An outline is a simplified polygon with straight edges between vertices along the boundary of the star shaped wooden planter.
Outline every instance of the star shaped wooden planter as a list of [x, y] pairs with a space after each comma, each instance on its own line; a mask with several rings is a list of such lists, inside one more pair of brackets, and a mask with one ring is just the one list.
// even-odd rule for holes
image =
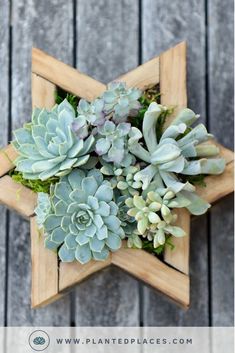
[[[91, 261], [83, 266], [79, 262], [67, 263], [59, 262], [56, 254], [44, 248], [44, 240], [37, 228], [34, 213], [37, 195], [27, 188], [13, 181], [7, 173], [14, 167], [13, 162], [17, 155], [13, 148], [9, 145], [1, 151], [0, 158], [0, 202], [15, 210], [30, 220], [31, 228], [32, 285], [32, 308], [38, 308], [56, 300], [73, 286], [100, 270], [110, 265], [115, 265], [167, 295], [185, 307], [189, 306], [190, 300], [189, 257], [189, 244], [190, 216], [186, 209], [177, 210], [178, 216], [178, 223], [186, 232], [189, 236], [182, 238], [174, 238], [175, 251], [165, 250], [163, 261], [143, 250], [128, 249], [124, 241], [122, 248], [116, 252], [111, 254], [106, 261]], [[85, 75], [37, 49], [32, 50], [32, 107], [50, 108], [54, 105], [55, 89], [59, 87], [89, 101], [93, 100], [105, 90], [106, 86], [90, 77]], [[176, 106], [176, 111], [187, 106], [186, 81], [186, 43], [181, 43], [117, 79], [126, 82], [129, 87], [137, 87], [143, 90], [160, 84], [161, 100], [162, 105]], [[210, 203], [214, 202], [233, 191], [233, 152], [221, 146], [221, 154], [226, 160], [227, 165], [224, 173], [220, 176], [210, 176], [206, 178], [207, 188], [198, 188], [198, 193]]]

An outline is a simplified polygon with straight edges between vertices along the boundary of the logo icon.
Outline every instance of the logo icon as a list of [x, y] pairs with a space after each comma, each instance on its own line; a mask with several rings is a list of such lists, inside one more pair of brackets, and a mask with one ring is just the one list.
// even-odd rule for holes
[[30, 334], [29, 339], [29, 344], [31, 348], [35, 351], [43, 351], [48, 347], [50, 343], [50, 339], [48, 335], [45, 331], [41, 330], [36, 330]]

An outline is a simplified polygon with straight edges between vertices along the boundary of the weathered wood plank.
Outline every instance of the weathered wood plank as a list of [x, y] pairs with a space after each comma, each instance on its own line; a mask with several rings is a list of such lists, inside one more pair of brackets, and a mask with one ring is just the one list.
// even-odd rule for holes
[[[0, 92], [0, 104], [2, 113], [1, 116], [0, 143], [2, 147], [6, 145], [8, 141], [8, 131], [9, 101], [9, 93], [8, 89], [9, 81], [9, 28], [10, 24], [9, 7], [9, 3], [3, 0], [0, 0], [0, 24], [1, 22], [0, 31], [0, 65], [1, 69]], [[5, 287], [6, 273], [6, 258], [7, 244], [6, 240], [7, 234], [7, 213], [6, 208], [0, 205], [0, 225], [1, 223], [0, 232], [0, 264], [1, 268], [0, 285], [0, 326], [4, 326], [5, 322], [6, 309], [5, 305], [6, 285]], [[2, 165], [1, 160], [0, 156], [0, 165]]]
[[[183, 40], [187, 40], [187, 52], [188, 56], [187, 67], [187, 78], [188, 106], [205, 117], [205, 79], [205, 58], [204, 54], [205, 46], [205, 35], [204, 0], [193, 0], [189, 2], [162, 0], [146, 0], [142, 2], [143, 11], [142, 15], [143, 31], [143, 42], [142, 46], [143, 50], [143, 62], [169, 48]], [[182, 325], [208, 325], [208, 303], [207, 298], [208, 294], [207, 283], [207, 242], [206, 238], [207, 230], [206, 219], [201, 217], [195, 221], [191, 233], [191, 259], [190, 263], [191, 285], [191, 308], [186, 312], [181, 310], [171, 304], [164, 298], [160, 298], [149, 289], [144, 288], [144, 304], [143, 325], [163, 326]]]
[[[13, 129], [21, 127], [23, 123], [30, 120], [31, 112], [31, 50], [32, 46], [37, 46], [67, 63], [71, 64], [73, 55], [73, 46], [72, 41], [73, 37], [72, 20], [72, 0], [65, 2], [61, 0], [55, 0], [48, 2], [13, 0], [12, 5], [13, 30], [12, 81], [12, 113], [13, 119], [12, 123]], [[65, 326], [70, 325], [70, 301], [68, 296], [56, 303], [51, 305], [44, 309], [31, 310], [30, 305], [30, 286], [31, 278], [29, 222], [12, 213], [10, 217], [9, 246], [9, 266], [8, 293], [8, 325], [17, 326], [37, 325], [44, 326]], [[52, 26], [52, 17], [57, 19]]]
[[[211, 132], [215, 135], [218, 140], [227, 147], [233, 149], [233, 107], [234, 99], [233, 76], [234, 59], [233, 58], [233, 42], [234, 38], [233, 31], [233, 9], [234, 5], [232, 0], [227, 1], [225, 7], [219, 0], [207, 0], [208, 12], [208, 38], [209, 42], [208, 51], [208, 70], [209, 82], [208, 86], [209, 102], [209, 124]], [[230, 196], [218, 203], [211, 211], [210, 227], [211, 259], [210, 263], [211, 275], [211, 324], [217, 326], [233, 326], [233, 307], [234, 303], [233, 298], [234, 269], [233, 248], [233, 197]]]
[[[106, 83], [125, 72], [138, 66], [138, 2], [134, 0], [129, 0], [117, 1], [113, 0], [107, 1], [103, 0], [98, 2], [94, 0], [89, 1], [83, 0], [77, 1], [77, 67], [83, 72], [101, 81]], [[76, 291], [76, 315], [75, 319], [76, 325], [97, 325], [112, 326], [139, 325], [138, 292], [138, 282], [130, 277], [119, 269], [109, 268], [104, 273], [100, 273], [80, 285]]]

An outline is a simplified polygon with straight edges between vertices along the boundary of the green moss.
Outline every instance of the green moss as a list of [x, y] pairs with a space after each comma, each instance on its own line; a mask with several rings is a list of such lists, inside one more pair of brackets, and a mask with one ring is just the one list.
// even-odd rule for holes
[[37, 180], [30, 180], [23, 178], [23, 177], [22, 173], [15, 170], [15, 169], [11, 171], [10, 170], [9, 174], [14, 181], [25, 186], [38, 193], [39, 192], [49, 193], [50, 187], [51, 184], [55, 184], [60, 179], [57, 177], [52, 177], [45, 181]]
[[64, 99], [68, 99], [67, 100], [73, 107], [76, 113], [77, 110], [77, 107], [79, 102], [79, 98], [76, 96], [70, 93], [68, 93], [63, 90], [59, 88], [58, 87], [55, 93], [55, 100], [56, 104], [60, 104]]

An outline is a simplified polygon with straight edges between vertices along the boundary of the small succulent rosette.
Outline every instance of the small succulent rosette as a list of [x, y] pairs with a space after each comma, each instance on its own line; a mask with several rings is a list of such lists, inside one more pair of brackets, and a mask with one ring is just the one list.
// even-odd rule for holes
[[76, 108], [65, 99], [51, 110], [35, 109], [32, 116], [32, 121], [14, 132], [15, 139], [12, 143], [19, 155], [15, 162], [16, 170], [24, 180], [29, 180], [31, 185], [40, 181], [41, 185], [45, 182], [51, 186], [49, 192], [39, 192], [36, 210], [38, 227], [43, 230], [45, 238], [45, 247], [58, 253], [59, 259], [64, 262], [79, 261], [82, 265], [92, 260], [103, 261], [109, 257], [110, 252], [117, 251], [122, 245], [122, 241], [126, 238], [128, 247], [149, 249], [153, 253], [159, 249], [164, 249], [170, 238], [186, 236], [185, 231], [176, 225], [177, 218], [174, 209], [179, 208], [187, 208], [193, 215], [200, 215], [206, 212], [210, 205], [197, 195], [194, 183], [195, 178], [211, 174], [215, 175], [223, 173], [225, 166], [225, 160], [218, 157], [219, 150], [203, 124], [191, 126], [200, 118], [191, 109], [184, 109], [167, 125], [166, 117], [171, 113], [169, 109], [146, 97], [146, 93], [134, 88], [127, 88], [124, 82], [111, 83], [102, 96], [91, 102], [80, 99]]

